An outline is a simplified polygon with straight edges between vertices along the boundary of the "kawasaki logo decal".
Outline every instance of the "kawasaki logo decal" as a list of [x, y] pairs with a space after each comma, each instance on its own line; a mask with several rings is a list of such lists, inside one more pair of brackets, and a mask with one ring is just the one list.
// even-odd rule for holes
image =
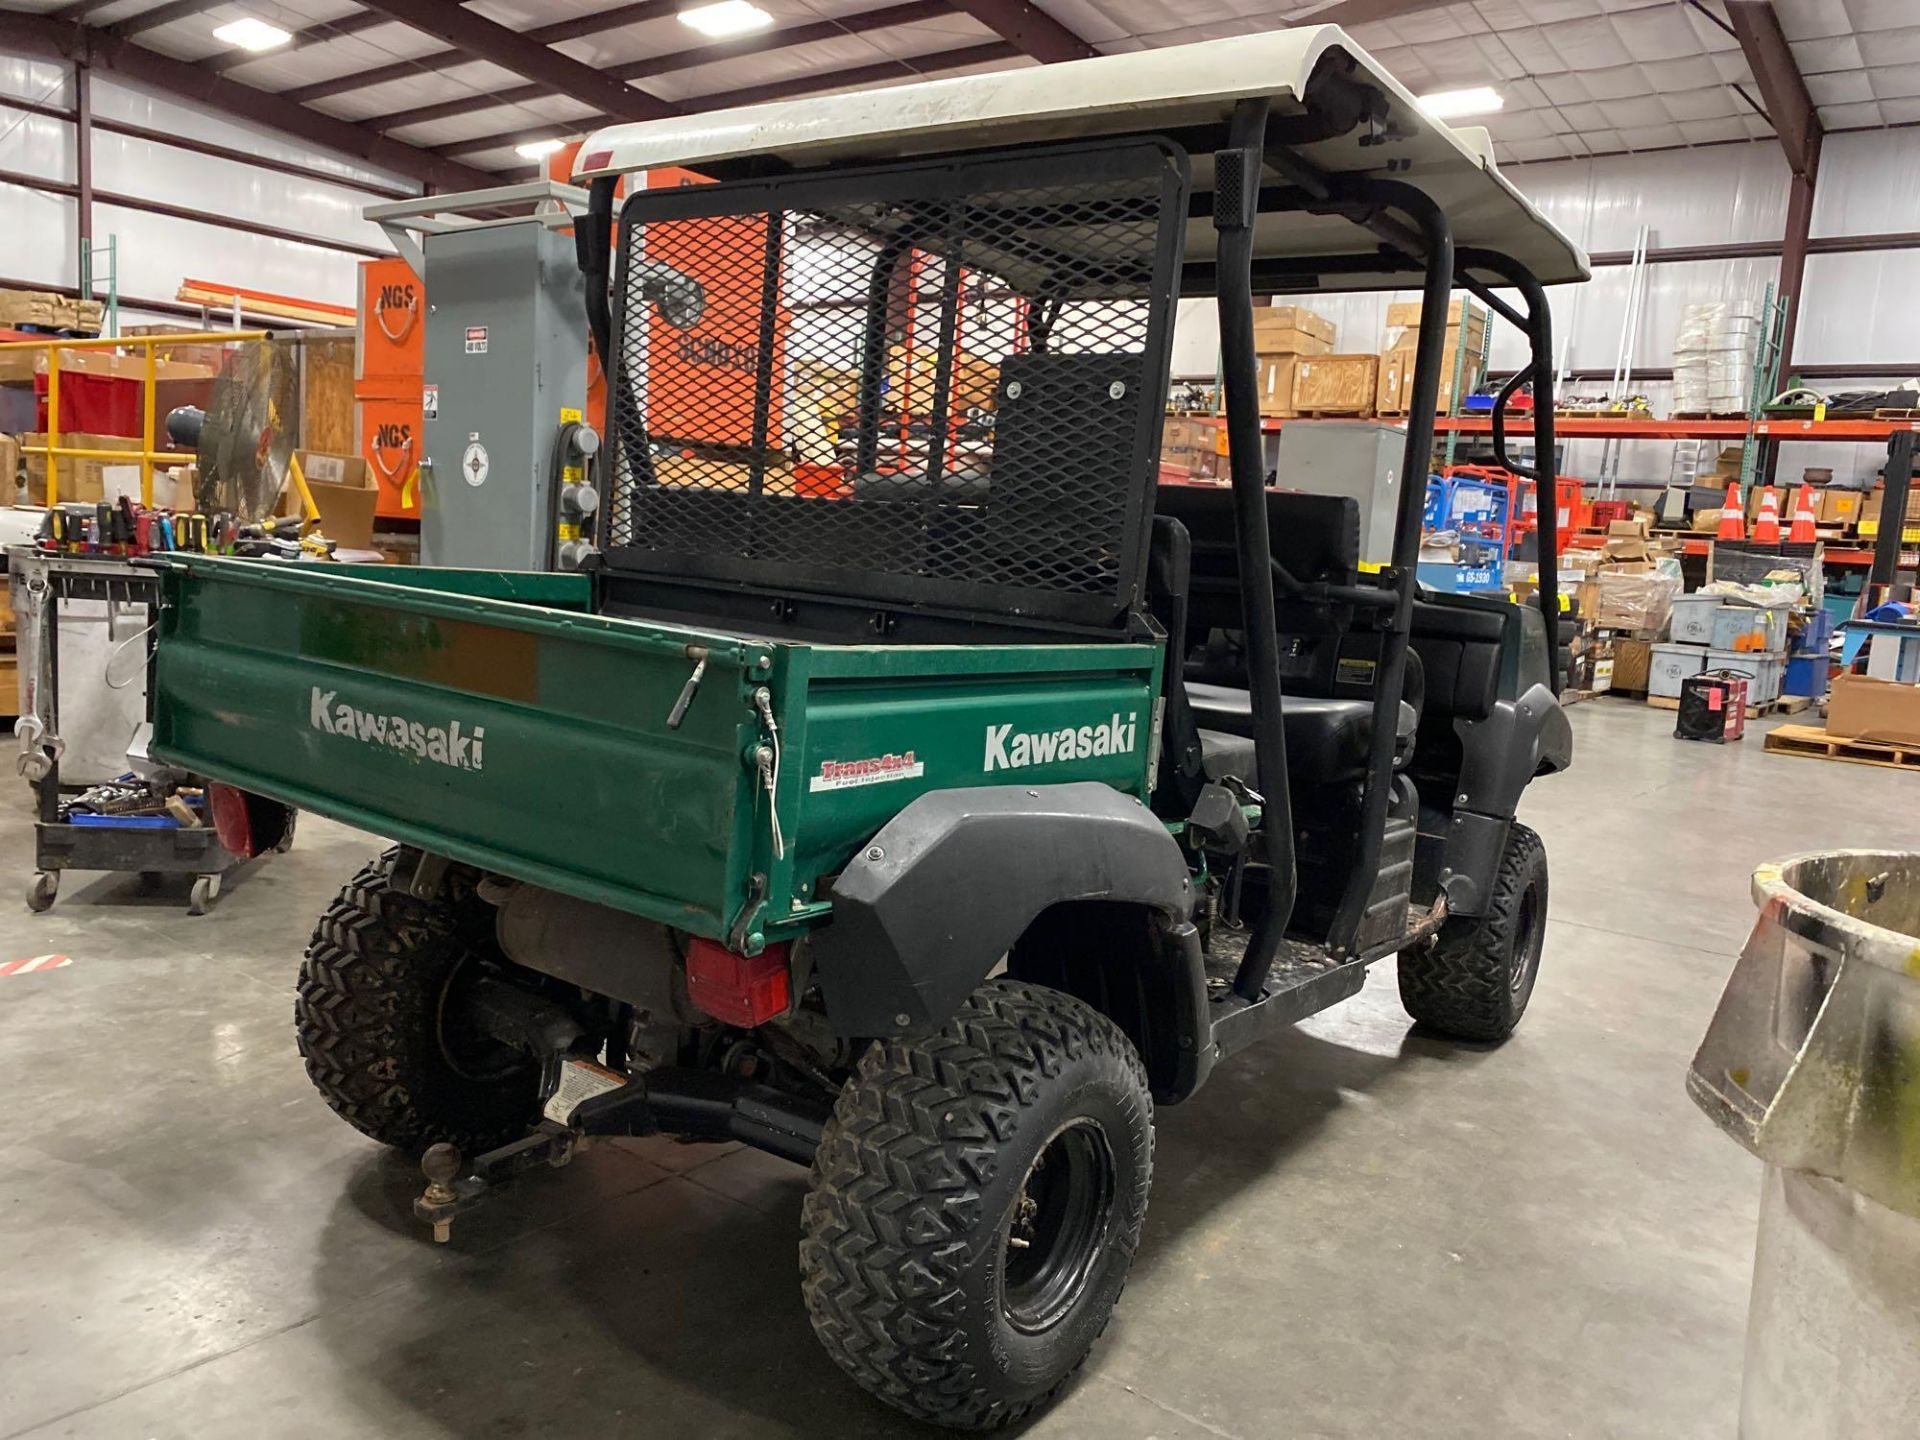
[[314, 730], [404, 752], [411, 752], [415, 757], [454, 768], [478, 771], [483, 768], [483, 726], [464, 731], [457, 719], [444, 726], [433, 726], [398, 715], [363, 711], [346, 702], [337, 702], [337, 691], [321, 692], [317, 686], [311, 688], [309, 722]]
[[1007, 770], [1041, 764], [1134, 752], [1136, 741], [1136, 715], [1130, 711], [1124, 718], [1116, 711], [1106, 723], [1044, 731], [1015, 733], [1012, 724], [990, 725], [986, 728], [984, 771]]

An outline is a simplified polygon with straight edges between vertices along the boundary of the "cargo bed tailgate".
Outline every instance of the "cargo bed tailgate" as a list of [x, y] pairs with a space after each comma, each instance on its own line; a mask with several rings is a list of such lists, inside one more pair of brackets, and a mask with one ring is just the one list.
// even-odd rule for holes
[[[743, 903], [752, 808], [753, 711], [743, 698], [765, 677], [768, 658], [752, 643], [724, 635], [584, 613], [584, 578], [427, 570], [373, 579], [344, 567], [284, 565], [196, 556], [168, 561], [151, 688], [155, 754], [179, 766], [444, 855], [712, 935], [723, 935]], [[666, 722], [702, 653], [705, 677], [677, 727]]]

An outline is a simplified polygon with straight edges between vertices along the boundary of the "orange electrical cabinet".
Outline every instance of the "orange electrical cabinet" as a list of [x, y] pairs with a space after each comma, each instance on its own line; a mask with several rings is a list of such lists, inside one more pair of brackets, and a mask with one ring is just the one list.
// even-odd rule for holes
[[420, 511], [418, 468], [423, 455], [422, 402], [417, 394], [398, 398], [361, 398], [358, 402], [359, 451], [379, 492], [374, 513], [384, 519], [419, 519]]
[[426, 301], [423, 284], [404, 259], [393, 257], [360, 263], [359, 332], [357, 379], [363, 382], [409, 382], [417, 386], [423, 374]]

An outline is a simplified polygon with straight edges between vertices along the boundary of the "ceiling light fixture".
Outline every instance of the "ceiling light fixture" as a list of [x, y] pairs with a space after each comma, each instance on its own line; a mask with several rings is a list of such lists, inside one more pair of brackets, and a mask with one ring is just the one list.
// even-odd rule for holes
[[524, 143], [515, 147], [516, 154], [528, 160], [538, 161], [561, 150], [566, 142], [559, 139], [546, 139]]
[[1418, 103], [1431, 117], [1447, 120], [1491, 113], [1501, 110], [1504, 105], [1504, 96], [1490, 87], [1477, 87], [1433, 92], [1418, 97]]
[[286, 44], [292, 38], [289, 32], [257, 18], [245, 17], [217, 27], [212, 33], [214, 38], [235, 47], [251, 52], [264, 52]]
[[748, 0], [717, 0], [717, 2], [697, 6], [678, 12], [678, 20], [712, 39], [726, 38], [760, 30], [772, 24], [773, 16]]

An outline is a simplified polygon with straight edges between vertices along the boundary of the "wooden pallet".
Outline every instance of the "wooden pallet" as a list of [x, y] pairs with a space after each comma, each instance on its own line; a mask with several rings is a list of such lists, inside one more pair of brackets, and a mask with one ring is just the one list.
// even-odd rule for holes
[[1920, 746], [1908, 747], [1860, 739], [1831, 736], [1823, 729], [1811, 726], [1790, 724], [1777, 727], [1765, 736], [1765, 749], [1769, 751], [1892, 768], [1920, 769]]
[[1909, 408], [1903, 409], [1881, 408], [1873, 411], [1872, 418], [1876, 420], [1897, 421], [1908, 421], [1920, 419], [1920, 409]]

